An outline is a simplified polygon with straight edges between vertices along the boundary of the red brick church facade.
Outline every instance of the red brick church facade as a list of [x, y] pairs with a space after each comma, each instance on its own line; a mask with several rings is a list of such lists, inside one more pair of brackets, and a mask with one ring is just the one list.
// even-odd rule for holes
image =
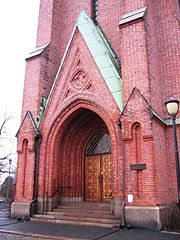
[[[111, 204], [112, 212], [116, 218], [121, 218], [121, 207], [125, 202], [125, 214], [127, 222], [137, 225], [153, 225], [159, 229], [168, 224], [167, 217], [170, 207], [177, 202], [177, 186], [173, 142], [172, 124], [163, 104], [170, 97], [180, 100], [180, 81], [179, 74], [180, 60], [179, 1], [173, 0], [135, 0], [118, 0], [81, 1], [41, 0], [36, 49], [27, 57], [22, 114], [22, 123], [17, 134], [18, 142], [18, 162], [15, 200], [12, 206], [12, 216], [28, 216], [34, 207], [36, 213], [41, 213], [52, 210], [58, 204], [65, 202], [106, 202]], [[180, 144], [180, 115], [177, 115], [177, 136]]]

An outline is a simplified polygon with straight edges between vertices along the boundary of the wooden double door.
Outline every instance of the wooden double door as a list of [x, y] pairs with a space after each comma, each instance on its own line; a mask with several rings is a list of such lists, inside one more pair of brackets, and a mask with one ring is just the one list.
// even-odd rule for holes
[[109, 201], [112, 193], [111, 184], [111, 167], [112, 159], [111, 154], [106, 154], [102, 155], [85, 156], [85, 201], [92, 201], [96, 202], [97, 201]]

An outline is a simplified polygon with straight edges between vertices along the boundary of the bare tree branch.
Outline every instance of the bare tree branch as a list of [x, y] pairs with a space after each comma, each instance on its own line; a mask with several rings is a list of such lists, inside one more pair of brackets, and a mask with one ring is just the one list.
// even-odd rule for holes
[[2, 131], [4, 130], [5, 126], [6, 123], [14, 117], [12, 116], [10, 116], [6, 117], [6, 113], [3, 121], [0, 127], [0, 136], [1, 136], [3, 132]]
[[2, 157], [0, 157], [0, 161], [3, 160], [9, 159], [8, 160], [10, 159], [8, 157], [13, 154], [11, 153], [7, 154], [6, 156]]
[[5, 114], [1, 117], [0, 122], [0, 174], [3, 174], [9, 172], [8, 170], [9, 162], [10, 159], [13, 159], [13, 146], [12, 135], [10, 134], [9, 121], [13, 119], [13, 117], [10, 113], [9, 116], [5, 111]]
[[[9, 171], [5, 170], [1, 170], [0, 168], [0, 172], [3, 173], [9, 173]], [[16, 172], [14, 171], [10, 171], [10, 174], [14, 174]]]

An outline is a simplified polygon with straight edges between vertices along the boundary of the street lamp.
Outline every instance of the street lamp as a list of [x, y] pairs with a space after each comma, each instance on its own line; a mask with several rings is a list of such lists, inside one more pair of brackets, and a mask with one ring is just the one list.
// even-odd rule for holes
[[180, 208], [180, 172], [179, 159], [178, 146], [177, 142], [176, 125], [176, 116], [178, 112], [179, 108], [179, 101], [177, 100], [171, 99], [165, 102], [165, 103], [168, 114], [171, 116], [173, 124], [173, 128], [174, 142], [175, 152], [176, 168], [177, 181], [178, 191], [178, 204]]
[[8, 174], [9, 172], [8, 176], [7, 185], [7, 203], [9, 199], [9, 193], [10, 183], [10, 179], [11, 167], [12, 159], [9, 159], [9, 169]]

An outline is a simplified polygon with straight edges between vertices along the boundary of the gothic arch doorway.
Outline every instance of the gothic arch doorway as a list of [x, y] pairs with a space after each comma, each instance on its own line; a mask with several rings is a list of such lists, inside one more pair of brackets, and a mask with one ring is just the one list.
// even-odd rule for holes
[[99, 132], [90, 142], [86, 150], [85, 155], [85, 200], [88, 201], [109, 201], [111, 194], [112, 196], [111, 179], [111, 166], [112, 162], [111, 149], [111, 143], [110, 138], [108, 133], [100, 132]]
[[[69, 116], [61, 127], [55, 139], [52, 176], [52, 195], [60, 187], [59, 198], [60, 202], [71, 202], [94, 201], [108, 201], [111, 194], [111, 142], [108, 127], [100, 116], [94, 112], [88, 109], [80, 108]], [[90, 171], [94, 171], [93, 176], [97, 178], [98, 197], [94, 197], [95, 186], [91, 189], [91, 193], [89, 193], [88, 186], [93, 181]], [[96, 165], [91, 169], [90, 165], [95, 163], [98, 158], [99, 172], [95, 173]]]

